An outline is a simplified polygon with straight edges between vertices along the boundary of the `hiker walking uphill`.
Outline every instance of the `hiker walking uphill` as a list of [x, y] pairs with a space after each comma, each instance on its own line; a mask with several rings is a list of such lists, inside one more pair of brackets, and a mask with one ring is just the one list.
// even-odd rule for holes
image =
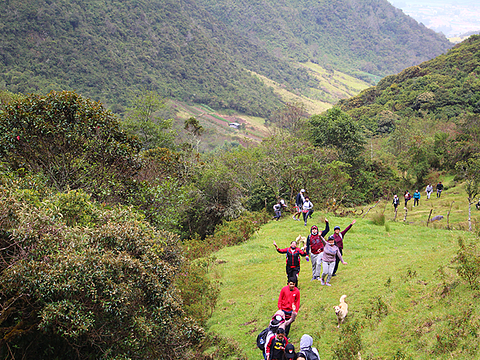
[[297, 248], [297, 244], [295, 240], [291, 242], [290, 247], [283, 249], [279, 248], [275, 241], [272, 242], [278, 252], [286, 255], [286, 269], [287, 279], [295, 278], [295, 286], [299, 287], [298, 286], [298, 275], [300, 271], [300, 256], [307, 257], [308, 262], [308, 254], [301, 249]]
[[414, 205], [412, 206], [416, 207], [414, 206], [419, 206], [419, 201], [421, 197], [421, 195], [419, 191], [418, 192], [418, 188], [414, 193], [413, 195], [414, 201]]
[[407, 206], [408, 202], [411, 198], [411, 194], [407, 191], [405, 191], [404, 195], [405, 205], [405, 209], [407, 209]]
[[[356, 222], [355, 218], [350, 225], [346, 227], [343, 231], [340, 232], [340, 227], [335, 225], [334, 230], [334, 235], [333, 233], [335, 243], [336, 245], [339, 249], [340, 254], [343, 255], [343, 239], [345, 235]], [[338, 267], [338, 263], [340, 262], [340, 258], [341, 257], [337, 256], [334, 270], [332, 276], [336, 276], [336, 274]]]
[[311, 216], [313, 212], [313, 205], [309, 199], [308, 195], [306, 198], [305, 196], [305, 203], [304, 201], [302, 210], [303, 214], [304, 225], [307, 226], [307, 220], [309, 216], [311, 219]]
[[400, 200], [396, 194], [395, 193], [393, 200], [394, 212], [398, 211], [397, 210], [397, 208], [399, 204]]
[[284, 312], [287, 322], [285, 328], [285, 333], [288, 337], [289, 332], [291, 323], [294, 322], [299, 310], [300, 304], [300, 293], [299, 289], [295, 285], [295, 280], [296, 279], [292, 278], [288, 280], [288, 285], [282, 288], [279, 295], [278, 304], [278, 309]]
[[301, 213], [302, 215], [303, 203], [305, 202], [305, 198], [304, 196], [305, 190], [303, 189], [302, 188], [298, 194], [297, 194], [295, 202], [295, 208], [296, 212], [293, 216], [292, 218], [297, 221], [299, 220]]
[[319, 236], [325, 237], [329, 231], [329, 223], [327, 219], [325, 219], [326, 226], [320, 235], [318, 232], [318, 228], [315, 224], [311, 227], [310, 234], [307, 238], [306, 247], [306, 251], [310, 257], [312, 268], [312, 280], [319, 280], [324, 245]]
[[336, 259], [342, 262], [342, 264], [347, 265], [347, 264], [343, 259], [339, 249], [335, 244], [334, 235], [331, 235], [326, 242], [322, 236], [321, 239], [324, 243], [323, 261], [322, 266], [323, 264], [323, 270], [321, 278], [321, 284], [324, 285], [331, 286], [330, 281], [333, 275], [334, 267], [336, 271], [337, 264]]
[[427, 200], [430, 199], [430, 196], [433, 191], [433, 186], [430, 184], [428, 184], [425, 190], [427, 198]]
[[281, 209], [287, 206], [282, 198], [278, 203], [273, 206], [273, 209], [275, 214], [276, 215], [272, 218], [275, 219], [278, 221], [281, 216]]
[[441, 192], [442, 192], [444, 187], [441, 181], [436, 185], [437, 193], [437, 198], [440, 197], [441, 197]]

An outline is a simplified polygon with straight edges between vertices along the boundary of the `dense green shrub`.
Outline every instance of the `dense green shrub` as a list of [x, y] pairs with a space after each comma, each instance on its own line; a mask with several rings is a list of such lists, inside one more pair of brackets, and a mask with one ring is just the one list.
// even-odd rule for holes
[[48, 184], [59, 191], [81, 188], [92, 194], [98, 199], [117, 199], [122, 196], [139, 166], [135, 158], [139, 148], [138, 142], [121, 130], [118, 119], [100, 103], [82, 97], [73, 92], [52, 92], [45, 96], [34, 95], [11, 101], [2, 107], [0, 114], [0, 160], [8, 163], [13, 170], [25, 169], [33, 173], [41, 173], [48, 180]]
[[203, 329], [196, 325], [195, 320], [188, 318], [182, 308], [182, 300], [173, 283], [181, 262], [177, 245], [178, 238], [170, 233], [156, 230], [143, 220], [142, 216], [127, 208], [105, 208], [89, 201], [84, 193], [76, 191], [45, 198], [30, 196], [30, 202], [12, 180], [3, 179], [0, 191], [0, 296], [2, 311], [0, 319], [0, 358], [71, 359], [159, 359], [176, 359], [189, 358], [190, 348], [204, 337]]

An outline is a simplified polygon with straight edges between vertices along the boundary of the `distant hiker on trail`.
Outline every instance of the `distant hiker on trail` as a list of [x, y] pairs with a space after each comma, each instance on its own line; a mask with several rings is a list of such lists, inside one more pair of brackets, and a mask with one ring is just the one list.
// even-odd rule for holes
[[318, 232], [318, 228], [315, 224], [311, 228], [310, 234], [307, 238], [306, 245], [306, 251], [310, 257], [312, 268], [312, 280], [320, 280], [320, 275], [322, 259], [324, 245], [319, 236], [325, 237], [329, 230], [329, 222], [325, 217], [325, 222], [326, 226], [320, 235]]
[[273, 209], [275, 214], [276, 215], [272, 218], [275, 219], [278, 221], [281, 216], [281, 209], [286, 206], [285, 202], [282, 198], [278, 203], [273, 206]]
[[308, 196], [306, 197], [305, 198], [305, 203], [304, 201], [302, 210], [303, 214], [304, 225], [307, 226], [307, 220], [310, 215], [310, 219], [313, 212], [313, 205], [310, 201]]
[[[339, 250], [340, 254], [343, 255], [343, 238], [345, 235], [356, 222], [355, 218], [350, 225], [345, 228], [341, 233], [340, 231], [340, 227], [335, 225], [334, 230], [334, 234], [333, 234], [336, 246], [340, 249]], [[334, 270], [332, 276], [336, 276], [336, 274], [338, 267], [338, 263], [340, 262], [340, 258], [341, 257], [337, 256]]]
[[441, 181], [436, 185], [437, 193], [437, 197], [438, 199], [441, 195], [441, 191], [442, 192], [444, 187]]
[[298, 313], [300, 305], [300, 293], [299, 289], [295, 285], [295, 278], [290, 278], [288, 281], [288, 285], [282, 288], [279, 295], [278, 304], [278, 309], [283, 311], [285, 315], [285, 318], [288, 322], [285, 328], [285, 334], [288, 336], [290, 329], [290, 325], [295, 319]]
[[285, 330], [282, 328], [278, 328], [275, 336], [271, 337], [269, 341], [265, 347], [266, 356], [266, 360], [283, 360], [285, 347], [288, 343], [288, 339], [285, 335]]
[[430, 199], [430, 196], [433, 191], [433, 186], [430, 184], [428, 184], [425, 190], [427, 196], [427, 200]]
[[272, 242], [276, 249], [278, 253], [286, 253], [286, 269], [287, 279], [295, 278], [295, 286], [299, 287], [298, 286], [298, 275], [300, 271], [300, 256], [306, 256], [308, 262], [308, 254], [301, 249], [297, 248], [297, 244], [295, 240], [291, 242], [290, 247], [283, 249], [279, 249], [279, 248], [275, 241]]
[[321, 284], [324, 285], [331, 286], [330, 281], [333, 274], [337, 267], [336, 259], [339, 259], [344, 266], [348, 264], [343, 260], [342, 255], [339, 248], [335, 243], [335, 236], [331, 235], [326, 242], [322, 236], [321, 239], [325, 245], [323, 253], [323, 270], [321, 278]]
[[405, 209], [407, 209], [407, 204], [408, 202], [411, 198], [411, 194], [407, 191], [406, 190], [404, 194], [405, 204]]
[[320, 356], [318, 351], [315, 347], [311, 347], [313, 346], [313, 339], [310, 335], [306, 334], [305, 334], [301, 337], [300, 344], [300, 350], [297, 354], [297, 360], [320, 360]]
[[421, 195], [419, 191], [418, 192], [418, 188], [414, 193], [413, 195], [414, 201], [413, 207], [414, 205], [414, 207], [419, 205], [419, 201], [421, 197]]
[[302, 215], [303, 204], [305, 201], [304, 195], [305, 191], [304, 189], [301, 189], [299, 193], [297, 194], [295, 202], [295, 208], [296, 212], [293, 216], [292, 218], [297, 221], [299, 220], [300, 216], [301, 213]]
[[400, 201], [397, 195], [395, 193], [393, 200], [394, 212], [396, 212]]

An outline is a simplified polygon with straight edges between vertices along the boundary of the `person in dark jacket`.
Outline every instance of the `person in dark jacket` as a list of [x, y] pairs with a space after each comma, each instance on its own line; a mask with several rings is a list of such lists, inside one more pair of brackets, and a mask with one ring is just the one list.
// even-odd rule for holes
[[265, 350], [266, 348], [266, 360], [283, 360], [285, 347], [288, 343], [288, 340], [285, 335], [285, 330], [282, 328], [278, 328], [275, 336], [271, 337], [270, 341], [266, 345]]
[[394, 212], [396, 212], [400, 201], [397, 195], [395, 193], [393, 200]]
[[[346, 227], [343, 231], [340, 231], [340, 227], [339, 226], [335, 226], [334, 228], [334, 232], [333, 237], [334, 235], [335, 244], [339, 249], [342, 256], [343, 256], [343, 239], [345, 235], [356, 222], [355, 218], [350, 225]], [[336, 274], [338, 267], [339, 262], [341, 261], [339, 257], [337, 256], [334, 270], [332, 276], [336, 276]]]
[[301, 189], [299, 193], [300, 194], [297, 194], [295, 202], [295, 208], [296, 212], [293, 216], [293, 219], [297, 221], [300, 220], [300, 216], [302, 213], [303, 208], [303, 204], [305, 201], [305, 196], [304, 198], [305, 190], [303, 189]]
[[329, 222], [325, 217], [325, 222], [326, 226], [320, 235], [318, 232], [318, 228], [315, 224], [311, 228], [310, 234], [307, 238], [306, 245], [306, 251], [309, 255], [311, 261], [312, 269], [312, 280], [319, 280], [322, 260], [322, 256], [324, 245], [320, 238], [321, 237], [325, 237], [329, 230]]
[[278, 252], [286, 255], [286, 266], [287, 280], [292, 278], [296, 279], [295, 286], [298, 287], [298, 275], [300, 271], [300, 256], [307, 257], [308, 262], [308, 254], [301, 249], [297, 247], [296, 241], [291, 241], [290, 247], [283, 249], [279, 248], [275, 241], [272, 242]]
[[437, 198], [441, 196], [441, 192], [442, 192], [444, 187], [441, 181], [436, 185], [437, 193]]

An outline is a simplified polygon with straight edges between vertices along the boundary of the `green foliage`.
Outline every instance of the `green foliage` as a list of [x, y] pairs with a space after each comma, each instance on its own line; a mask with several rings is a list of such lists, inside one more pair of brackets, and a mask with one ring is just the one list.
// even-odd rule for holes
[[[88, 201], [84, 193], [76, 191], [45, 198], [39, 203], [22, 199], [20, 188], [2, 186], [0, 193], [1, 224], [0, 239], [1, 245], [0, 290], [3, 313], [0, 322], [1, 343], [0, 352], [5, 356], [15, 358], [57, 359], [122, 358], [136, 359], [155, 358], [189, 358], [188, 349], [204, 337], [203, 330], [193, 320], [186, 317], [181, 307], [181, 297], [172, 284], [181, 263], [177, 246], [178, 238], [172, 234], [154, 229], [132, 210], [118, 207], [107, 209]], [[81, 214], [74, 213], [83, 207]]]
[[333, 346], [334, 359], [345, 360], [351, 360], [358, 359], [360, 351], [362, 350], [361, 325], [359, 322], [355, 321], [356, 322], [343, 324], [341, 328], [341, 333], [338, 339]]
[[383, 226], [385, 225], [385, 215], [381, 213], [376, 213], [372, 218], [372, 222], [374, 225], [378, 225]]
[[478, 290], [480, 287], [479, 281], [480, 275], [480, 254], [475, 243], [465, 244], [463, 240], [460, 237], [458, 241], [459, 247], [457, 254], [451, 262], [458, 264], [456, 268], [458, 274], [462, 279], [466, 280], [471, 288]]
[[204, 326], [206, 322], [211, 316], [215, 308], [218, 296], [220, 292], [220, 285], [218, 281], [209, 280], [208, 276], [209, 270], [213, 265], [216, 260], [215, 257], [209, 256], [210, 257], [201, 258], [194, 261], [184, 263], [177, 276], [175, 283], [182, 298], [183, 309], [187, 315]]
[[138, 166], [133, 156], [138, 152], [138, 143], [123, 132], [116, 117], [99, 103], [86, 99], [72, 92], [51, 93], [46, 96], [34, 95], [7, 103], [0, 114], [0, 158], [9, 164], [13, 170], [25, 169], [34, 173], [41, 173], [48, 181], [48, 185], [55, 187], [58, 191], [81, 188], [91, 193], [99, 199], [114, 199], [120, 197]]
[[145, 150], [157, 147], [162, 148], [174, 148], [174, 141], [176, 133], [172, 128], [173, 119], [164, 119], [158, 114], [161, 109], [165, 107], [165, 99], [160, 98], [159, 95], [151, 91], [146, 91], [135, 96], [133, 100], [133, 107], [127, 110], [126, 118], [124, 124], [125, 128], [131, 133], [138, 136], [142, 145]]
[[312, 129], [312, 141], [316, 146], [327, 147], [332, 147], [338, 149], [342, 158], [349, 162], [358, 157], [362, 154], [365, 141], [358, 125], [354, 122], [352, 118], [344, 112], [338, 107], [331, 108], [323, 115], [316, 115], [310, 118], [310, 122]]
[[457, 316], [452, 315], [448, 317], [446, 326], [443, 327], [436, 335], [436, 341], [433, 348], [433, 353], [438, 355], [441, 354], [453, 354], [457, 349], [463, 352], [472, 355], [476, 354], [478, 347], [478, 321], [475, 323], [472, 318], [473, 313], [471, 307], [463, 311]]

